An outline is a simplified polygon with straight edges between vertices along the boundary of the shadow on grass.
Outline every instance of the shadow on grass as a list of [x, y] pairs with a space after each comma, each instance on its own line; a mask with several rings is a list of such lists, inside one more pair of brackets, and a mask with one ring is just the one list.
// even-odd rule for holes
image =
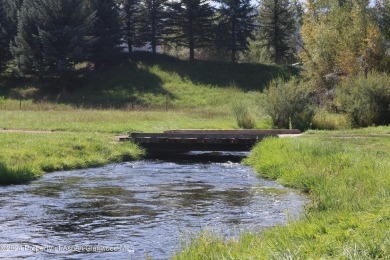
[[[131, 64], [126, 64], [118, 66], [102, 71], [95, 71], [85, 76], [76, 83], [80, 86], [76, 89], [74, 87], [72, 93], [61, 96], [57, 101], [61, 103], [71, 104], [84, 107], [121, 108], [125, 108], [128, 106], [140, 105], [145, 106], [149, 105], [148, 100], [152, 103], [156, 102], [156, 98], [161, 104], [167, 95], [171, 100], [175, 98], [172, 94], [162, 88], [162, 80], [157, 76], [151, 73], [146, 69], [136, 67]], [[150, 98], [145, 98], [145, 96]]]
[[157, 65], [163, 70], [169, 72], [175, 72], [183, 78], [189, 79], [196, 84], [202, 84], [211, 85], [219, 87], [236, 87], [245, 91], [262, 91], [269, 83], [273, 79], [280, 77], [287, 79], [300, 73], [299, 69], [291, 66], [282, 66], [258, 64], [241, 63], [235, 64], [223, 62], [211, 61], [195, 61], [193, 62], [181, 60], [168, 55], [160, 54], [155, 55], [149, 52], [136, 52], [132, 54], [131, 59], [135, 62], [142, 62], [148, 65]]
[[14, 77], [2, 78], [0, 81], [0, 97], [20, 100], [30, 99], [36, 102], [46, 102], [60, 104], [72, 105], [76, 107], [89, 108], [124, 108], [135, 105], [148, 106], [148, 100], [152, 104], [156, 103], [156, 98], [160, 102], [162, 107], [167, 96], [171, 101], [176, 97], [162, 88], [162, 80], [154, 74], [150, 73], [147, 69], [139, 68], [133, 64], [127, 62], [114, 67], [103, 70], [95, 71], [81, 75], [79, 77], [67, 82], [67, 93], [63, 94], [59, 86], [62, 82], [48, 79], [20, 78]]
[[23, 78], [9, 77], [0, 79], [0, 98], [8, 98], [20, 100], [30, 99], [37, 103], [42, 102], [70, 105], [81, 108], [109, 108], [132, 109], [136, 107], [148, 107], [163, 108], [166, 104], [166, 100], [171, 101], [178, 98], [163, 88], [163, 79], [149, 70], [150, 66], [158, 65], [161, 70], [178, 75], [182, 78], [191, 81], [195, 84], [211, 85], [216, 87], [225, 88], [234, 87], [246, 91], [262, 91], [268, 84], [272, 80], [279, 77], [288, 78], [299, 73], [299, 69], [286, 66], [278, 66], [258, 64], [233, 64], [224, 62], [206, 61], [197, 61], [193, 62], [181, 60], [167, 55], [159, 54], [155, 55], [148, 52], [134, 52], [129, 59], [124, 57], [119, 65], [111, 68], [86, 73], [66, 83], [67, 89], [66, 95], [62, 94], [60, 85], [65, 83], [47, 79], [41, 80], [30, 78]]
[[0, 163], [0, 187], [1, 185], [22, 184], [27, 183], [35, 179], [36, 179], [36, 177], [32, 171], [26, 167], [23, 167], [11, 168], [4, 164], [5, 163]]

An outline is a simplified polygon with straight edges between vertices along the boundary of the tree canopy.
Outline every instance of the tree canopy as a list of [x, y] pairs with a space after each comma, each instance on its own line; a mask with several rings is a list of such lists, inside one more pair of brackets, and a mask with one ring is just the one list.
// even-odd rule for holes
[[291, 62], [291, 57], [294, 47], [292, 39], [296, 29], [294, 21], [294, 15], [290, 1], [286, 0], [264, 0], [261, 4], [258, 20], [260, 29], [260, 35], [264, 40], [264, 46], [267, 48], [274, 63], [279, 64]]
[[95, 13], [86, 1], [74, 0], [24, 0], [19, 16], [18, 31], [11, 48], [18, 70], [25, 75], [37, 75], [41, 77], [59, 78], [62, 79], [72, 76], [76, 68], [76, 64], [89, 58], [90, 53], [90, 49], [95, 39], [92, 33], [96, 19]]
[[253, 32], [255, 28], [254, 20], [256, 16], [254, 7], [251, 5], [250, 0], [219, 0], [220, 5], [219, 12], [219, 20], [217, 28], [217, 46], [227, 50], [231, 53], [231, 62], [237, 62], [237, 52], [241, 51], [244, 52], [249, 49], [249, 40], [254, 38]]
[[167, 32], [169, 36], [169, 42], [174, 43], [178, 46], [183, 46], [189, 48], [189, 58], [192, 62], [195, 58], [195, 49], [209, 46], [213, 41], [213, 25], [214, 13], [213, 9], [207, 0], [182, 0], [179, 2], [171, 2], [168, 6], [168, 21], [169, 31]]

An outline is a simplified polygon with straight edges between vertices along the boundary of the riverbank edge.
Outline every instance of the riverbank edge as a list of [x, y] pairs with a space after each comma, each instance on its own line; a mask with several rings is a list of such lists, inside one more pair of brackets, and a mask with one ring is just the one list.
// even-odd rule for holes
[[299, 220], [292, 220], [285, 226], [277, 226], [261, 232], [245, 232], [240, 238], [227, 241], [222, 237], [209, 231], [196, 235], [185, 242], [182, 249], [172, 258], [177, 259], [354, 259], [389, 259], [390, 251], [390, 140], [389, 135], [370, 137], [369, 135], [347, 138], [330, 138], [330, 132], [313, 132], [298, 138], [267, 138], [254, 147], [250, 157], [243, 162], [250, 166], [263, 178], [275, 180], [284, 185], [307, 193], [310, 197], [310, 203], [305, 209]]
[[3, 148], [0, 157], [0, 186], [22, 184], [26, 184], [41, 177], [42, 175], [50, 172], [81, 169], [100, 167], [108, 164], [139, 160], [145, 156], [145, 151], [132, 142], [118, 142], [111, 134], [105, 133], [56, 132], [47, 133], [13, 132], [7, 132], [5, 133], [0, 133], [1, 137], [0, 144]]
[[[296, 257], [301, 258], [346, 258], [351, 257], [384, 258], [389, 255], [390, 239], [388, 229], [390, 222], [389, 197], [390, 173], [386, 166], [390, 165], [389, 157], [390, 143], [386, 137], [377, 136], [370, 139], [358, 138], [330, 138], [329, 133], [316, 133], [297, 138], [266, 138], [252, 150], [252, 155], [244, 162], [258, 172], [261, 177], [276, 180], [282, 184], [309, 193], [312, 202], [305, 210], [300, 220], [291, 222], [286, 226], [275, 227], [260, 233], [244, 233], [239, 240], [226, 241], [222, 238], [207, 232], [195, 237], [174, 259], [211, 259], [220, 258], [243, 259]], [[141, 159], [146, 154], [131, 142], [117, 143], [110, 134], [68, 133], [55, 132], [49, 137], [41, 134], [7, 133], [8, 137], [22, 139], [28, 135], [39, 148], [36, 156], [53, 155], [47, 145], [56, 150], [55, 156], [48, 158], [55, 166], [45, 165], [43, 160], [37, 165], [48, 172], [96, 167], [112, 163]], [[14, 165], [13, 168], [6, 165], [7, 169], [23, 171], [23, 167], [32, 167], [30, 173], [38, 169], [36, 164]], [[347, 182], [339, 182], [340, 186], [331, 184], [348, 174]], [[350, 175], [360, 167], [365, 168], [364, 174]], [[25, 151], [24, 158], [31, 158], [35, 155]], [[35, 148], [22, 143], [18, 146], [24, 146], [30, 151]], [[86, 155], [99, 155], [93, 160]], [[363, 178], [367, 173], [376, 178]], [[384, 148], [378, 150], [378, 141]], [[42, 174], [33, 174], [37, 178]], [[367, 145], [372, 147], [362, 145], [368, 140]], [[71, 157], [78, 159], [72, 162]], [[341, 200], [343, 194], [348, 195]], [[354, 187], [353, 192], [347, 192]], [[82, 160], [86, 164], [79, 164]], [[67, 151], [64, 147], [71, 148]]]

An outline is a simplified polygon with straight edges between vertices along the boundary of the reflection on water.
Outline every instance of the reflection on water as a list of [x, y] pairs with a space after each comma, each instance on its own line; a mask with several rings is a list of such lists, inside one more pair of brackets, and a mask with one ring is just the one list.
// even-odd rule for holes
[[[179, 249], [180, 239], [184, 232], [197, 232], [202, 229], [207, 228], [227, 236], [236, 236], [240, 231], [258, 229], [286, 222], [287, 216], [294, 216], [298, 214], [304, 201], [304, 197], [291, 190], [271, 182], [259, 179], [250, 168], [234, 163], [184, 164], [156, 161], [143, 161], [109, 166], [101, 168], [48, 174], [39, 180], [28, 185], [0, 187], [0, 246], [8, 246], [8, 250], [0, 251], [0, 258], [41, 259], [125, 259], [142, 259], [147, 255], [157, 259], [166, 259]], [[93, 246], [117, 247], [117, 252], [98, 252], [86, 249]], [[31, 251], [44, 247], [54, 247], [40, 252]], [[73, 250], [65, 246], [77, 246]]]

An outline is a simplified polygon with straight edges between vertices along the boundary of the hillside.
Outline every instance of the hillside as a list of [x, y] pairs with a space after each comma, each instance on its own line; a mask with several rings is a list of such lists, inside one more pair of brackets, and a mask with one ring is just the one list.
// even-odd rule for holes
[[124, 59], [118, 66], [108, 69], [89, 73], [75, 81], [67, 83], [68, 95], [62, 95], [55, 82], [13, 78], [3, 79], [0, 84], [0, 109], [15, 108], [19, 107], [21, 102], [12, 102], [12, 100], [24, 99], [23, 104], [26, 109], [36, 109], [35, 105], [43, 102], [47, 104], [87, 108], [111, 108], [122, 109], [145, 108], [159, 109], [164, 108], [168, 105], [169, 109], [202, 108], [225, 108], [234, 100], [255, 101], [257, 93], [265, 88], [270, 80], [280, 76], [287, 78], [298, 73], [298, 69], [288, 67], [257, 64], [234, 64], [210, 61], [198, 61], [192, 62], [180, 60], [169, 56], [160, 54], [155, 56], [150, 53], [142, 52], [135, 52], [130, 59]]

